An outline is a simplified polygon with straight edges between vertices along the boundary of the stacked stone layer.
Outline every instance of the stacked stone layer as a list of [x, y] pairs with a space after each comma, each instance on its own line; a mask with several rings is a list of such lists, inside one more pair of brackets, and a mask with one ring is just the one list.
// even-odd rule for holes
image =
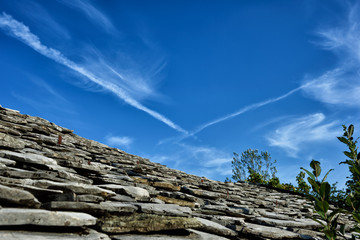
[[[307, 217], [313, 216], [313, 204], [303, 197], [292, 193], [286, 193], [260, 186], [243, 183], [224, 183], [188, 174], [102, 144], [97, 142], [79, 137], [70, 130], [40, 118], [21, 114], [17, 111], [0, 107], [0, 239], [98, 239], [114, 239], [118, 240], [143, 239], [207, 239], [324, 239], [323, 234], [318, 231], [320, 225]], [[342, 215], [339, 221], [346, 222], [349, 231], [354, 224], [349, 215]]]

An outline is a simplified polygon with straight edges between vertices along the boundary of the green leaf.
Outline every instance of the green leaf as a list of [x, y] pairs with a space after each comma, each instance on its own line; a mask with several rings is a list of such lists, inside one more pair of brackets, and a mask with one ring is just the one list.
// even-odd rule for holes
[[312, 160], [310, 164], [310, 165], [313, 170], [313, 173], [317, 179], [318, 176], [320, 176], [321, 172], [320, 162], [315, 160]]
[[319, 193], [320, 187], [318, 183], [313, 179], [312, 180], [309, 176], [307, 179], [308, 181], [312, 186], [313, 190], [317, 193]]
[[348, 145], [349, 143], [349, 141], [344, 137], [337, 137], [340, 141]]
[[315, 204], [315, 209], [316, 209], [318, 214], [324, 219], [326, 219], [326, 214], [329, 208], [329, 203], [326, 201], [316, 201]]
[[323, 222], [318, 219], [314, 218], [310, 218], [320, 224], [324, 227], [326, 227], [326, 226]]
[[354, 219], [359, 223], [360, 223], [360, 213], [353, 212], [353, 214], [352, 214]]
[[340, 233], [343, 235], [345, 235], [345, 224], [341, 224], [340, 227]]
[[301, 169], [305, 171], [309, 176], [309, 177], [315, 181], [315, 176], [309, 171], [301, 167]]
[[322, 181], [322, 184], [327, 178], [327, 177], [331, 171], [335, 170], [334, 169], [330, 169], [325, 175]]
[[342, 152], [348, 157], [351, 159], [353, 158], [353, 157], [351, 153], [347, 151]]
[[340, 164], [345, 164], [352, 165], [353, 163], [354, 162], [350, 160], [347, 160], [342, 162], [338, 163]]
[[[330, 193], [331, 188], [329, 183], [327, 182], [325, 182], [320, 185], [320, 193], [322, 200], [327, 201], [329, 201]], [[326, 209], [325, 213], [327, 211]]]
[[348, 128], [348, 138], [352, 137], [354, 130], [354, 126], [351, 124]]
[[338, 225], [338, 221], [339, 215], [337, 215], [331, 222], [331, 229], [334, 231], [336, 231], [336, 229]]
[[345, 200], [346, 205], [350, 206], [351, 208], [352, 204], [352, 199], [351, 195], [348, 195]]

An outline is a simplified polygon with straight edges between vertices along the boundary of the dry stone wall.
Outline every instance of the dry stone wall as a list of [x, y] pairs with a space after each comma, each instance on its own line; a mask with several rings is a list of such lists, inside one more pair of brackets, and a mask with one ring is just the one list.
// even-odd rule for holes
[[[224, 183], [184, 173], [94, 141], [82, 138], [76, 135], [72, 131], [40, 118], [21, 114], [17, 111], [0, 107], [0, 239], [81, 239], [85, 240], [106, 239], [126, 240], [137, 239], [169, 240], [200, 239], [209, 240], [218, 239], [323, 239], [323, 234], [318, 231], [319, 224], [307, 218], [313, 215], [312, 204], [302, 196], [282, 192], [262, 186], [250, 185], [246, 183]], [[343, 215], [340, 220], [348, 223], [348, 231], [353, 224], [348, 215]]]

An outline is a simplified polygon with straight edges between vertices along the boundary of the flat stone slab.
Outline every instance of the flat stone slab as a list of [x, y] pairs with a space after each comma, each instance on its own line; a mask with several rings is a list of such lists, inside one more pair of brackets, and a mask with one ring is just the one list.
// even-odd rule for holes
[[156, 188], [164, 189], [172, 191], [180, 191], [181, 187], [180, 186], [176, 186], [170, 183], [166, 182], [152, 182], [151, 185], [152, 186]]
[[89, 233], [63, 233], [45, 232], [41, 232], [19, 231], [13, 231], [15, 230], [7, 231], [0, 231], [0, 239], [13, 240], [24, 240], [28, 239], [41, 240], [111, 240], [106, 234], [100, 233], [94, 230], [90, 229], [89, 228]]
[[14, 149], [23, 149], [25, 146], [25, 142], [20, 139], [16, 138], [13, 137], [8, 135], [1, 132], [0, 133], [0, 146], [2, 147]]
[[183, 187], [181, 190], [185, 192], [195, 196], [204, 198], [213, 199], [215, 200], [220, 198], [222, 194], [213, 192], [210, 191], [197, 189], [193, 189], [188, 187]]
[[264, 225], [274, 226], [283, 227], [289, 227], [307, 229], [316, 229], [321, 227], [321, 224], [318, 223], [310, 219], [302, 220], [296, 220], [298, 219], [291, 220], [287, 220], [275, 219], [263, 217], [257, 217], [253, 220], [257, 223]]
[[112, 239], [117, 240], [188, 240], [191, 238], [184, 236], [162, 235], [158, 234], [148, 235], [130, 234], [125, 234], [127, 235], [111, 235]]
[[166, 203], [171, 204], [175, 204], [180, 206], [193, 208], [195, 207], [195, 203], [193, 202], [191, 202], [179, 199], [167, 197], [160, 195], [158, 195], [157, 198], [158, 199]]
[[201, 226], [197, 228], [195, 228], [193, 229], [200, 230], [205, 232], [212, 233], [217, 235], [226, 236], [237, 236], [237, 233], [234, 231], [218, 223], [201, 218], [197, 217], [195, 219], [201, 223]]
[[159, 234], [144, 235], [134, 234], [114, 235], [110, 236], [115, 240], [228, 240], [230, 239], [226, 238], [220, 236], [207, 233], [192, 229], [187, 229], [190, 235], [184, 236], [169, 235]]
[[0, 157], [0, 163], [1, 163], [7, 166], [15, 166], [16, 162], [16, 161], [3, 158]]
[[32, 207], [34, 208], [38, 208], [42, 205], [34, 195], [27, 191], [15, 188], [6, 186], [0, 184], [0, 202], [4, 202], [16, 204], [23, 206]]
[[188, 229], [186, 230], [190, 232], [190, 234], [189, 238], [191, 239], [202, 240], [229, 240], [228, 238], [222, 237], [220, 236], [207, 233], [192, 229]]
[[46, 157], [45, 156], [32, 153], [22, 153], [14, 152], [6, 150], [0, 150], [0, 156], [2, 156], [9, 159], [22, 162], [35, 164], [44, 165], [57, 165], [57, 164], [56, 160]]
[[146, 203], [134, 203], [135, 206], [138, 206], [140, 211], [144, 213], [153, 213], [159, 215], [164, 215], [183, 216], [189, 216], [192, 212], [190, 208], [186, 207], [182, 207], [178, 205], [174, 204], [166, 204]]
[[293, 218], [292, 218], [287, 215], [281, 214], [282, 213], [269, 212], [262, 209], [263, 210], [258, 210], [259, 214], [260, 214], [264, 217], [275, 219], [286, 220], [293, 220]]
[[9, 208], [0, 208], [0, 226], [28, 225], [54, 226], [88, 226], [95, 225], [97, 218], [85, 213], [71, 212], [51, 211], [40, 209], [31, 209]]
[[110, 212], [111, 213], [126, 213], [126, 214], [135, 212], [138, 208], [131, 204], [127, 204], [116, 202], [102, 202], [98, 204], [93, 203], [79, 202], [71, 202], [63, 201], [65, 202], [58, 201], [54, 201], [49, 203], [45, 204], [45, 207], [54, 210], [67, 210], [84, 212], [89, 213], [97, 213], [97, 214]]
[[136, 213], [129, 216], [121, 216], [117, 215], [102, 217], [104, 218], [99, 219], [97, 224], [103, 232], [112, 233], [119, 233], [138, 232], [142, 233], [149, 232], [162, 231], [171, 230], [192, 228], [201, 227], [202, 225], [199, 221], [193, 218], [172, 216], [161, 216], [153, 214], [140, 213]]
[[34, 180], [32, 184], [38, 187], [54, 189], [67, 190], [69, 190], [74, 192], [78, 194], [88, 194], [106, 196], [106, 197], [115, 196], [116, 194], [115, 192], [102, 188], [88, 184], [76, 183], [67, 183], [57, 182], [46, 180]]
[[274, 239], [298, 239], [302, 236], [296, 233], [280, 229], [280, 228], [264, 226], [250, 223], [246, 223], [246, 225], [239, 226], [238, 225], [236, 230], [240, 232], [241, 233], [247, 234], [258, 237]]
[[127, 195], [135, 198], [135, 200], [148, 200], [150, 197], [149, 192], [145, 189], [138, 187], [129, 186], [125, 186], [113, 184], [105, 184], [103, 185], [97, 185], [100, 187], [112, 190], [120, 194], [125, 194]]

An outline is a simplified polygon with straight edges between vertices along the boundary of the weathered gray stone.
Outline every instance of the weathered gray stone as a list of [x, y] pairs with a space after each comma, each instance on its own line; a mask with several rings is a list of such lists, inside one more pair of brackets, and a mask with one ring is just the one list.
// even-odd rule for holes
[[24, 141], [1, 132], [0, 133], [0, 147], [3, 148], [18, 149], [22, 149], [26, 146], [25, 145]]
[[151, 185], [152, 186], [156, 188], [164, 189], [172, 191], [180, 191], [181, 187], [179, 186], [177, 186], [167, 182], [152, 182]]
[[190, 239], [203, 240], [228, 240], [228, 238], [222, 237], [220, 236], [207, 233], [192, 229], [187, 229], [190, 233]]
[[0, 150], [0, 156], [13, 160], [27, 163], [45, 165], [57, 165], [57, 164], [56, 160], [40, 155], [32, 153], [19, 153], [6, 150]]
[[263, 209], [258, 209], [257, 212], [259, 212], [262, 216], [275, 219], [286, 220], [293, 220], [293, 218], [292, 218], [287, 215], [282, 214], [273, 212], [269, 212]]
[[111, 202], [112, 201], [127, 202], [134, 202], [136, 201], [135, 198], [130, 197], [128, 196], [117, 194], [114, 196], [110, 197]]
[[54, 210], [67, 210], [84, 212], [92, 214], [113, 213], [117, 213], [126, 214], [135, 212], [138, 208], [130, 204], [126, 204], [117, 202], [102, 202], [99, 204], [90, 203], [82, 202], [71, 202], [73, 203], [65, 202], [56, 201], [45, 204], [45, 207]]
[[3, 158], [0, 157], [0, 163], [5, 165], [8, 166], [15, 166], [16, 162], [16, 161], [11, 160]]
[[142, 188], [129, 186], [124, 186], [112, 184], [106, 184], [102, 185], [99, 185], [99, 188], [100, 187], [112, 190], [120, 194], [125, 194], [127, 195], [135, 198], [135, 200], [146, 200], [150, 199], [150, 196], [148, 191]]
[[162, 216], [151, 214], [142, 213], [138, 214], [133, 214], [129, 216], [114, 216], [116, 215], [101, 218], [98, 222], [98, 225], [102, 231], [112, 233], [142, 232], [149, 232], [169, 230], [183, 229], [201, 227], [202, 225], [199, 221], [193, 218], [182, 217], [168, 216]]
[[87, 195], [79, 195], [78, 194], [77, 199], [79, 202], [83, 202], [98, 203], [104, 201], [104, 198], [99, 196], [86, 194]]
[[[245, 183], [223, 183], [192, 175], [176, 170], [170, 169], [165, 166], [99, 143], [79, 137], [68, 130], [40, 118], [27, 116], [0, 107], [0, 115], [6, 116], [0, 122], [0, 204], [4, 207], [15, 206], [33, 208], [41, 207], [59, 211], [51, 211], [31, 209], [10, 209], [0, 212], [0, 239], [70, 239], [125, 239], [199, 239], [214, 240], [235, 239], [239, 240], [258, 239], [302, 239], [323, 238], [323, 234], [317, 231], [318, 226], [305, 217], [313, 215], [313, 204], [301, 196], [282, 192], [262, 186]], [[348, 235], [354, 223], [350, 215], [340, 215], [339, 221], [348, 224], [346, 230]], [[98, 233], [93, 234], [91, 229], [84, 229], [84, 224], [110, 234], [109, 236]], [[96, 220], [93, 216], [100, 216], [96, 226], [92, 226]], [[60, 135], [63, 142], [57, 143]], [[28, 225], [38, 225], [31, 229]], [[64, 233], [52, 232], [60, 230]], [[43, 233], [29, 231], [45, 231]], [[13, 238], [9, 237], [10, 230]], [[55, 227], [47, 228], [46, 225]], [[61, 212], [65, 210], [72, 212]], [[83, 212], [92, 213], [88, 215]]]
[[111, 235], [112, 239], [119, 240], [190, 240], [228, 240], [228, 238], [225, 238], [220, 236], [207, 233], [199, 231], [192, 229], [187, 229], [190, 235], [184, 236], [169, 235], [155, 234], [140, 235], [138, 234], [133, 234], [115, 235]]
[[158, 199], [166, 203], [172, 204], [176, 204], [180, 206], [188, 207], [193, 208], [195, 207], [195, 203], [193, 202], [191, 202], [179, 199], [167, 197], [160, 195], [158, 195], [157, 198]]
[[308, 229], [314, 229], [322, 227], [320, 226], [322, 225], [310, 219], [302, 220], [285, 220], [275, 219], [263, 217], [256, 217], [258, 218], [254, 218], [253, 221], [259, 224], [272, 226], [289, 227], [299, 228]]
[[240, 225], [245, 225], [245, 218], [236, 217], [226, 216], [214, 215], [216, 216], [212, 216], [211, 221], [215, 222], [227, 227], [231, 226]]
[[148, 234], [144, 235], [134, 234], [127, 234], [123, 235], [111, 235], [112, 239], [117, 240], [188, 240], [191, 238], [184, 236], [164, 235], [156, 234]]
[[271, 227], [254, 224], [250, 223], [246, 223], [246, 225], [239, 226], [238, 225], [236, 230], [240, 232], [242, 234], [246, 234], [254, 236], [254, 237], [276, 239], [298, 239], [302, 237], [298, 234], [293, 232], [280, 229], [275, 227]]
[[181, 190], [192, 195], [205, 198], [212, 199], [219, 199], [221, 196], [221, 194], [204, 190], [194, 189], [187, 187], [182, 187], [182, 189]]
[[201, 226], [199, 227], [193, 228], [195, 229], [210, 233], [212, 233], [223, 236], [236, 236], [237, 234], [236, 232], [218, 223], [201, 218], [196, 217], [198, 218], [194, 218], [201, 223]]
[[114, 196], [117, 194], [115, 192], [95, 186], [87, 184], [75, 183], [63, 183], [46, 180], [34, 180], [33, 183], [34, 186], [38, 186], [38, 187], [55, 189], [66, 190], [72, 191], [78, 194], [85, 194], [100, 195], [105, 197], [109, 197]]
[[182, 207], [175, 204], [168, 204], [138, 203], [134, 203], [134, 205], [139, 207], [139, 211], [143, 212], [144, 213], [153, 213], [159, 215], [182, 216], [189, 216], [192, 212], [190, 208], [186, 207]]
[[0, 185], [0, 202], [4, 202], [16, 204], [23, 206], [38, 208], [39, 208], [41, 204], [36, 197], [32, 194], [30, 192], [15, 188], [11, 188], [3, 185]]
[[0, 208], [0, 226], [28, 225], [54, 226], [90, 226], [96, 224], [96, 218], [88, 214], [83, 213], [71, 212], [51, 211], [40, 209], [29, 209], [7, 208]]
[[74, 233], [67, 233], [45, 232], [40, 232], [22, 231], [18, 231], [10, 230], [12, 231], [4, 230], [0, 230], [0, 239], [13, 240], [24, 240], [28, 239], [41, 240], [112, 240], [106, 234], [100, 233], [94, 230], [90, 229], [86, 232]]

